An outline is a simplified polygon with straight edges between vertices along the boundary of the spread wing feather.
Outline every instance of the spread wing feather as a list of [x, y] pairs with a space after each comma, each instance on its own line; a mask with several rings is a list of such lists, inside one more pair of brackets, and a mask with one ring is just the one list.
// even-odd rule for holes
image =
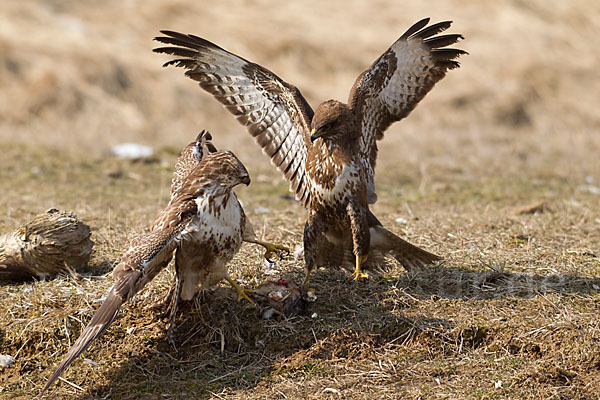
[[165, 35], [154, 39], [170, 46], [153, 49], [158, 53], [165, 53], [179, 57], [163, 64], [186, 68], [186, 75], [197, 81], [202, 88], [210, 93], [245, 126], [274, 164], [290, 183], [290, 189], [303, 204], [309, 204], [309, 192], [305, 190], [304, 172], [307, 149], [310, 144], [310, 122], [314, 112], [296, 87], [287, 83], [270, 71], [261, 66], [241, 58], [202, 38], [170, 31], [160, 31]]
[[439, 80], [443, 78], [448, 70], [460, 67], [455, 59], [466, 52], [458, 49], [446, 48], [463, 38], [460, 34], [435, 35], [449, 28], [452, 21], [445, 21], [427, 26], [430, 18], [426, 18], [413, 25], [384, 53], [365, 71], [356, 80], [349, 96], [349, 105], [359, 116], [362, 131], [361, 150], [364, 157], [370, 161], [372, 181], [377, 153], [376, 140], [382, 139], [385, 130], [393, 123], [407, 116]]

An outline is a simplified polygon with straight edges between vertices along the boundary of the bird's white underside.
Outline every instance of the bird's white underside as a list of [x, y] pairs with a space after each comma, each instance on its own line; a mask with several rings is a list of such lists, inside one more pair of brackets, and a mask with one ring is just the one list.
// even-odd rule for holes
[[225, 239], [232, 238], [231, 248], [221, 248], [212, 252], [214, 256], [209, 264], [202, 265], [186, 264], [182, 271], [183, 283], [181, 295], [182, 300], [191, 300], [199, 288], [210, 288], [229, 275], [226, 266], [240, 248], [242, 241], [242, 227], [243, 211], [236, 196], [233, 192], [226, 203], [222, 203], [220, 212], [215, 213], [207, 211], [211, 203], [206, 196], [197, 198], [198, 214], [188, 225], [182, 233], [182, 237], [185, 237], [186, 246], [194, 245], [194, 243], [210, 243], [218, 247], [221, 243], [226, 243]]
[[343, 166], [340, 173], [336, 177], [334, 186], [331, 190], [321, 185], [316, 181], [312, 180], [311, 184], [314, 193], [325, 202], [331, 204], [337, 204], [339, 201], [351, 196], [351, 194], [348, 190], [348, 185], [357, 180], [357, 177], [359, 173], [359, 168], [353, 162], [352, 164]]

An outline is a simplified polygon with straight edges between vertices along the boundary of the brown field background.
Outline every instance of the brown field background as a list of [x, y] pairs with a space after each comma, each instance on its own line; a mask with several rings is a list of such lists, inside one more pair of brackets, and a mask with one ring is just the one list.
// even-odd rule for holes
[[[200, 317], [187, 317], [181, 324], [197, 334], [177, 351], [165, 344], [163, 326], [152, 322], [148, 305], [165, 294], [171, 275], [158, 279], [84, 356], [102, 364], [76, 362], [64, 376], [84, 390], [63, 383], [54, 388], [57, 398], [348, 398], [597, 398], [600, 390], [599, 256], [600, 242], [600, 1], [569, 1], [297, 1], [4, 1], [0, 10], [0, 232], [7, 232], [50, 207], [73, 211], [91, 226], [96, 245], [89, 268], [96, 274], [107, 273], [135, 234], [144, 231], [167, 201], [171, 170], [178, 151], [203, 128], [212, 131], [217, 147], [232, 149], [248, 167], [254, 184], [238, 192], [260, 235], [293, 247], [301, 242], [304, 211], [285, 197], [287, 187], [242, 127], [215, 101], [177, 68], [160, 68], [169, 57], [152, 53], [160, 28], [196, 34], [269, 69], [298, 87], [313, 107], [330, 98], [345, 100], [354, 79], [414, 22], [429, 15], [433, 21], [454, 20], [450, 33], [463, 33], [461, 68], [449, 73], [406, 120], [392, 126], [380, 147], [377, 175], [379, 202], [372, 208], [387, 226], [418, 244], [445, 257], [444, 268], [409, 276], [400, 268], [359, 288], [345, 286], [341, 273], [321, 271], [314, 279], [319, 299], [302, 316], [286, 321], [261, 321], [248, 305], [234, 303], [225, 287], [208, 294], [194, 306]], [[0, 286], [0, 354], [12, 354], [18, 360], [14, 366], [0, 371], [0, 398], [28, 398], [35, 395], [94, 309], [91, 304], [110, 287], [110, 275], [103, 281], [65, 277], [55, 281]], [[232, 274], [250, 287], [264, 281], [259, 251], [246, 246], [232, 264]], [[127, 141], [156, 148], [156, 162], [131, 163], [108, 156], [110, 146]], [[279, 266], [300, 280], [302, 261], [287, 260]], [[543, 201], [543, 213], [521, 215], [514, 209]], [[134, 335], [124, 334], [127, 326], [136, 326]]]

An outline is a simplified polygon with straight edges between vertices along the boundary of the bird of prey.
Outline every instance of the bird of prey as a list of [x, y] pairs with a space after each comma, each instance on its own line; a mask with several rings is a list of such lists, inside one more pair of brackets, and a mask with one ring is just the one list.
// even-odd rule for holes
[[245, 232], [248, 226], [245, 214], [233, 190], [236, 185], [250, 183], [249, 174], [244, 166], [231, 151], [217, 151], [207, 139], [210, 135], [201, 132], [196, 141], [187, 146], [178, 162], [178, 168], [173, 178], [174, 191], [167, 206], [154, 221], [151, 231], [134, 239], [113, 272], [115, 282], [104, 302], [94, 315], [79, 337], [49, 379], [41, 394], [43, 394], [71, 363], [98, 337], [106, 330], [113, 321], [123, 303], [129, 300], [169, 264], [175, 251], [178, 271], [178, 288], [182, 299], [191, 299], [198, 289], [198, 283], [205, 289], [226, 278], [235, 288], [238, 294], [238, 301], [242, 296], [249, 299], [246, 292], [229, 277], [226, 266], [240, 248], [244, 237], [255, 239]]
[[[212, 142], [212, 136], [209, 131], [202, 130], [197, 137], [195, 141], [187, 145], [182, 151], [176, 163], [171, 186], [171, 199], [175, 196], [185, 179], [190, 173], [201, 161], [205, 154], [214, 153], [218, 151]], [[277, 255], [281, 257], [289, 253], [289, 249], [285, 246], [262, 241], [257, 238], [250, 220], [246, 218], [243, 234], [243, 241], [245, 242], [257, 244], [265, 248], [264, 258], [270, 261], [270, 259], [273, 255]]]
[[451, 26], [451, 20], [429, 25], [429, 17], [414, 24], [357, 79], [350, 91], [348, 104], [333, 100], [322, 102], [314, 112], [299, 90], [267, 69], [238, 56], [200, 37], [171, 31], [160, 31], [164, 35], [154, 39], [169, 46], [156, 48], [155, 52], [173, 55], [178, 57], [163, 64], [186, 68], [185, 74], [211, 94], [244, 125], [273, 163], [290, 183], [290, 189], [309, 212], [304, 231], [304, 253], [306, 270], [305, 289], [314, 266], [341, 265], [354, 270], [349, 279], [358, 280], [369, 278], [364, 269], [386, 267], [385, 256], [392, 256], [408, 270], [425, 266], [442, 258], [410, 244], [384, 228], [368, 207], [376, 201], [374, 174], [378, 150], [377, 143], [391, 124], [406, 117], [433, 87], [448, 71], [460, 66], [456, 59], [466, 51], [447, 47], [464, 38], [459, 34], [439, 34]]
[[[224, 278], [219, 275], [213, 278], [200, 276], [205, 273], [213, 273], [205, 267], [207, 262], [206, 241], [204, 235], [189, 235], [180, 243], [175, 252], [175, 271], [176, 283], [168, 295], [166, 301], [169, 305], [170, 321], [168, 331], [168, 338], [172, 340], [178, 300], [190, 300], [194, 297], [199, 283], [205, 288], [211, 287]], [[171, 186], [171, 200], [177, 196], [187, 178], [202, 161], [205, 155], [218, 152], [217, 148], [212, 143], [212, 135], [207, 131], [202, 130], [195, 141], [188, 144], [182, 151], [176, 163]], [[268, 261], [274, 255], [282, 256], [290, 251], [287, 247], [262, 241], [256, 237], [252, 224], [248, 218], [244, 218], [244, 224], [241, 237], [244, 242], [259, 244], [265, 248], [264, 256]], [[254, 301], [248, 296], [252, 290], [242, 288], [232, 279], [227, 275], [223, 276], [236, 291], [238, 296], [237, 300], [245, 299], [253, 305]], [[161, 221], [157, 220], [152, 227], [152, 231], [163, 229]], [[238, 200], [239, 211], [245, 216], [244, 212]], [[236, 193], [232, 191], [233, 198], [237, 201]]]

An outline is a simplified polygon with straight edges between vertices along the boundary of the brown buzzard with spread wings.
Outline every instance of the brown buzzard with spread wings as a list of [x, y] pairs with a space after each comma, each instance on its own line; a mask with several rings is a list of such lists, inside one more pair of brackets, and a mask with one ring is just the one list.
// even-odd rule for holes
[[354, 268], [353, 279], [359, 280], [368, 276], [361, 269], [386, 266], [385, 257], [391, 255], [407, 269], [417, 268], [441, 259], [437, 256], [412, 245], [385, 229], [368, 208], [376, 201], [374, 174], [377, 152], [377, 142], [392, 123], [406, 117], [448, 70], [459, 67], [456, 59], [466, 51], [446, 47], [464, 38], [459, 34], [438, 35], [451, 26], [450, 20], [430, 25], [428, 17], [413, 25], [354, 82], [347, 104], [332, 100], [322, 103], [314, 112], [296, 87], [284, 81], [266, 68], [239, 57], [200, 37], [169, 31], [160, 31], [165, 35], [155, 39], [170, 46], [153, 49], [159, 53], [166, 53], [179, 57], [163, 64], [186, 68], [186, 75], [197, 81], [243, 124], [275, 165], [290, 183], [290, 189], [309, 211], [304, 233], [304, 250], [307, 274], [304, 287], [314, 266], [336, 265]]

